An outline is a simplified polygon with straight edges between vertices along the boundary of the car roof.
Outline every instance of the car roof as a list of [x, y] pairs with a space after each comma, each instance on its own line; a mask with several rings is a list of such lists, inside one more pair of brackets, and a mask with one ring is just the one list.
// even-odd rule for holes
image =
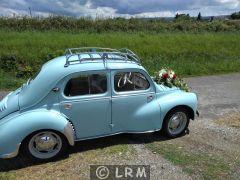
[[[24, 89], [20, 94], [19, 99], [19, 103], [20, 107], [26, 107], [32, 106], [34, 102], [37, 103], [49, 93], [56, 85], [60, 80], [69, 75], [75, 73], [79, 72], [92, 71], [99, 71], [109, 69], [115, 70], [126, 69], [136, 69], [145, 70], [139, 63], [122, 59], [113, 59], [115, 60], [109, 59], [87, 60], [71, 63], [67, 66], [65, 66], [66, 62], [66, 56], [61, 56], [49, 61], [43, 65], [41, 71], [37, 76], [29, 85], [29, 87]], [[76, 57], [72, 56], [73, 58], [77, 58], [77, 54]]]
[[[53, 69], [57, 68], [59, 69], [54, 73], [59, 73], [60, 71], [65, 72], [72, 72], [76, 70], [80, 72], [81, 71], [101, 70], [108, 69], [119, 69], [138, 68], [143, 69], [143, 67], [139, 63], [122, 59], [117, 59], [111, 60], [113, 59], [108, 59], [102, 60], [104, 59], [90, 60], [92, 59], [74, 62], [67, 66], [65, 66], [66, 62], [66, 56], [60, 56], [44, 64], [42, 68], [50, 69], [52, 74], [53, 73], [55, 72], [51, 70], [55, 70]], [[74, 59], [78, 58], [78, 55], [75, 55], [70, 58], [72, 59]]]

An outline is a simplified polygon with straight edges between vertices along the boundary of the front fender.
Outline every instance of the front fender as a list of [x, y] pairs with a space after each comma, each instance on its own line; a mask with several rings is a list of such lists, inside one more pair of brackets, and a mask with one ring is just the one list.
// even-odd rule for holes
[[43, 130], [54, 130], [59, 132], [63, 134], [67, 139], [70, 145], [74, 145], [74, 141], [75, 137], [74, 135], [74, 131], [69, 121], [63, 116], [59, 113], [55, 111], [51, 110], [43, 110], [45, 109], [39, 110], [28, 111], [17, 115], [8, 120], [4, 120], [6, 121], [0, 125], [0, 157], [11, 157], [11, 153], [15, 156], [17, 155], [16, 151], [21, 143], [27, 136], [36, 131]]
[[198, 103], [197, 97], [195, 93], [184, 92], [180, 90], [171, 92], [163, 93], [159, 93], [158, 96], [158, 102], [161, 108], [161, 119], [163, 120], [168, 112], [172, 109], [178, 106], [186, 106], [190, 108], [195, 113], [197, 113], [197, 101]]

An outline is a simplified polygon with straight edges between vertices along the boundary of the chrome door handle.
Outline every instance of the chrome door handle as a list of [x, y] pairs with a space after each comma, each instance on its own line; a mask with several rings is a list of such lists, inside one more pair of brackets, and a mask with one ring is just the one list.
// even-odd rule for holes
[[66, 103], [65, 105], [64, 103], [64, 108], [67, 109], [67, 110], [72, 108], [72, 104], [68, 103]]
[[61, 89], [57, 87], [56, 87], [52, 89], [53, 92], [57, 92]]
[[147, 97], [147, 102], [151, 102], [154, 98], [154, 97], [155, 96], [151, 95]]

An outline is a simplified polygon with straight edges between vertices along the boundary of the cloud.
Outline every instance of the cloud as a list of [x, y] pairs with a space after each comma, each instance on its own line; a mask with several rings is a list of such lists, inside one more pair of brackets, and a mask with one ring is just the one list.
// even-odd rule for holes
[[216, 15], [229, 14], [233, 12], [240, 11], [240, 0], [0, 0], [0, 14], [4, 15], [21, 14], [25, 15], [29, 13], [29, 7], [30, 7], [34, 15], [43, 15], [56, 14], [72, 16], [93, 16], [112, 17], [119, 16], [130, 17], [134, 16], [143, 17], [160, 17], [173, 16], [177, 13], [188, 13], [196, 16], [199, 11], [204, 15]]
[[217, 14], [219, 9], [221, 13], [222, 12], [227, 13], [234, 11], [240, 10], [240, 1], [238, 0], [120, 0], [122, 1], [116, 0], [91, 0], [93, 9], [94, 8], [99, 7], [110, 7], [117, 10], [116, 12], [119, 14], [128, 14], [132, 15], [144, 13], [169, 12], [173, 12], [174, 14], [177, 12], [193, 12], [198, 11], [198, 12], [205, 9], [209, 9], [208, 13], [203, 12], [203, 14], [211, 14], [209, 13]]

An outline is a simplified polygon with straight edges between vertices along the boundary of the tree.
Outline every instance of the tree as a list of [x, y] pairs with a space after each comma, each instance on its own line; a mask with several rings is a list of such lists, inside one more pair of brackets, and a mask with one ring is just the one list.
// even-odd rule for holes
[[202, 19], [201, 13], [200, 11], [197, 17], [197, 21], [201, 21]]
[[175, 17], [175, 20], [180, 20], [178, 21], [185, 20], [190, 20], [191, 18], [189, 14], [179, 14], [177, 13]]
[[177, 13], [175, 17], [175, 19], [178, 19], [179, 18], [179, 14]]
[[238, 12], [234, 12], [236, 13], [231, 14], [231, 19], [240, 19], [240, 11]]

